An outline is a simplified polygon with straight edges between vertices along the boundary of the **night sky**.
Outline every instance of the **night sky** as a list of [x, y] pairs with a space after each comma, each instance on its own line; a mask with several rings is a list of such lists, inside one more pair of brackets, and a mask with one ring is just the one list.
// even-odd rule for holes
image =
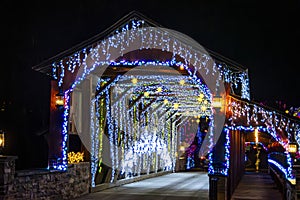
[[[154, 0], [148, 1], [136, 0], [118, 1], [114, 0], [82, 1], [57, 2], [31, 1], [20, 2], [5, 0], [0, 2], [1, 16], [1, 37], [2, 61], [0, 73], [1, 85], [0, 106], [5, 107], [1, 112], [0, 129], [5, 129], [11, 133], [7, 141], [16, 145], [10, 144], [7, 151], [11, 153], [16, 152], [19, 147], [28, 148], [28, 152], [22, 152], [28, 155], [45, 146], [43, 130], [47, 128], [49, 111], [49, 78], [42, 74], [31, 69], [32, 67], [53, 56], [103, 31], [132, 10], [136, 10], [165, 27], [176, 30], [190, 36], [206, 48], [216, 52], [246, 67], [249, 71], [251, 91], [251, 99], [259, 102], [264, 101], [270, 102], [281, 101], [289, 106], [300, 107], [299, 66], [299, 40], [300, 32], [299, 1], [269, 1], [265, 2], [252, 0], [224, 2], [210, 1], [161, 1]], [[24, 164], [25, 168], [39, 166], [39, 161], [44, 155], [32, 155], [30, 163]], [[37, 142], [34, 151], [32, 147], [32, 141]]]

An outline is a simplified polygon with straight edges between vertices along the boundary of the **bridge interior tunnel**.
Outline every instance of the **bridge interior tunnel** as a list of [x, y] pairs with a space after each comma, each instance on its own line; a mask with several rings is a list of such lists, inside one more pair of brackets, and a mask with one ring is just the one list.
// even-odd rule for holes
[[[173, 74], [172, 70], [165, 66], [142, 66], [133, 70], [133, 73], [138, 72], [138, 75], [130, 74], [123, 75], [110, 89], [105, 95], [97, 100], [97, 113], [105, 114], [106, 118], [102, 119], [100, 114], [99, 127], [103, 137], [106, 137], [106, 142], [101, 138], [102, 145], [106, 145], [110, 147], [111, 162], [107, 163], [106, 167], [111, 165], [111, 169], [115, 176], [112, 175], [112, 179], [119, 179], [166, 170], [176, 171], [176, 164], [181, 150], [185, 149], [191, 145], [195, 137], [200, 119], [211, 115], [210, 103], [209, 98], [200, 85], [194, 83], [189, 77], [178, 74]], [[156, 73], [149, 74], [151, 67], [153, 71], [163, 71], [163, 73]], [[111, 80], [103, 79], [103, 86]], [[145, 67], [147, 68], [147, 73], [142, 72]]]
[[[200, 147], [204, 140], [208, 140], [208, 126], [212, 113], [211, 93], [203, 81], [196, 79], [188, 74], [182, 62], [170, 62], [153, 60], [134, 62], [123, 58], [116, 64], [108, 67], [101, 77], [91, 76], [87, 78], [94, 82], [95, 94], [91, 100], [91, 122], [95, 140], [90, 142], [94, 151], [91, 156], [91, 160], [94, 164], [92, 174], [95, 184], [105, 183], [161, 171], [178, 171], [197, 166], [197, 160], [194, 156], [196, 150], [197, 156], [203, 152], [203, 157], [207, 156], [209, 145], [207, 141], [200, 152]], [[73, 107], [76, 107], [76, 102], [80, 102], [80, 93], [83, 88], [78, 87], [73, 92]], [[72, 123], [74, 130], [78, 129], [78, 123]], [[196, 149], [192, 148], [197, 141]]]

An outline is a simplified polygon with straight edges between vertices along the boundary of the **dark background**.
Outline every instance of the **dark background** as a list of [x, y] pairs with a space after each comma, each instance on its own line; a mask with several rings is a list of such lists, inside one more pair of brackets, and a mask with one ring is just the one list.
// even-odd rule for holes
[[5, 0], [0, 2], [1, 16], [1, 44], [2, 56], [0, 70], [0, 128], [6, 131], [7, 140], [5, 153], [19, 156], [17, 168], [47, 167], [47, 144], [45, 138], [49, 120], [49, 77], [31, 69], [32, 67], [53, 56], [103, 31], [132, 10], [136, 10], [165, 27], [184, 33], [197, 41], [203, 46], [239, 63], [249, 70], [251, 93], [251, 99], [260, 102], [277, 107], [276, 102], [281, 102], [287, 104], [287, 108], [292, 106], [296, 107], [300, 106], [299, 75], [299, 65], [298, 61], [300, 28], [299, 27], [299, 1], [257, 1], [253, 0], [235, 1], [161, 1], [154, 0], [150, 1], [134, 0], [121, 1], [111, 0], [87, 1], [63, 1], [59, 2], [51, 1], [27, 1], [21, 2]]

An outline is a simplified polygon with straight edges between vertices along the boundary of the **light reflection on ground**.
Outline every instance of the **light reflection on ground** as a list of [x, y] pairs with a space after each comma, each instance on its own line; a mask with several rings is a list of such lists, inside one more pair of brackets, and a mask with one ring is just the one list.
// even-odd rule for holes
[[80, 199], [92, 200], [93, 199], [102, 199], [106, 200], [111, 199], [120, 200], [133, 199], [131, 200], [138, 199], [148, 200], [153, 199], [166, 199], [170, 200], [185, 199], [189, 199], [193, 200], [200, 199], [208, 199], [209, 178], [206, 172], [181, 172], [179, 173], [173, 173], [162, 176], [146, 179], [141, 181], [128, 184], [108, 189], [81, 197]]

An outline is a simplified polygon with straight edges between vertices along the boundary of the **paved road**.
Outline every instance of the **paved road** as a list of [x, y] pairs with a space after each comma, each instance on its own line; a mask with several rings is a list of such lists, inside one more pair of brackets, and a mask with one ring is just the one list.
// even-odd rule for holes
[[209, 179], [207, 173], [203, 172], [182, 172], [178, 173], [173, 173], [158, 177], [146, 179], [141, 181], [128, 184], [104, 190], [99, 192], [93, 193], [77, 198], [77, 200], [92, 200], [96, 199], [107, 200], [153, 200], [183, 200], [208, 200]]

